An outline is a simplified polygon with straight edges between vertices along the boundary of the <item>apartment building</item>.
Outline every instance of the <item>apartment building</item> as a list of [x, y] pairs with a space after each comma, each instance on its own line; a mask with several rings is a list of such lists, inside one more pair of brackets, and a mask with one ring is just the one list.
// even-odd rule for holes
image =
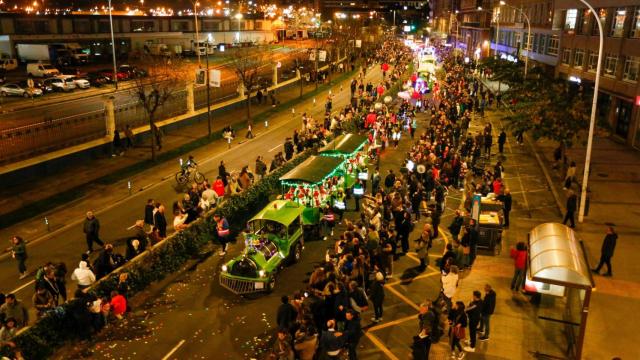
[[[602, 65], [598, 106], [599, 119], [610, 124], [613, 130], [614, 138], [640, 149], [640, 87], [638, 80], [640, 73], [640, 2], [636, 0], [590, 0], [603, 25], [604, 45], [604, 53], [601, 59]], [[555, 11], [558, 15], [553, 26], [559, 28], [561, 33], [558, 64], [556, 70], [557, 75], [572, 81], [580, 82], [586, 86], [593, 86], [598, 61], [599, 33], [597, 22], [591, 11], [578, 1], [572, 0], [555, 0]]]

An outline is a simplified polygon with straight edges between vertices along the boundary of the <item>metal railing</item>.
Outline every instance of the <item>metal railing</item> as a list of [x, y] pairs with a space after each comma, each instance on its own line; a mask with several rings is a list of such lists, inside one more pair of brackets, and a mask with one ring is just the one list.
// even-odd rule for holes
[[[216, 104], [233, 98], [238, 96], [238, 91], [239, 81], [229, 81], [221, 84], [220, 88], [210, 88], [210, 104]], [[203, 108], [207, 106], [207, 97], [206, 95], [207, 91], [206, 86], [199, 86], [194, 89], [194, 95], [195, 109], [197, 110]]]
[[0, 131], [0, 164], [5, 164], [21, 160], [41, 154], [98, 139], [106, 135], [105, 118], [105, 109], [41, 122]]
[[[132, 128], [148, 125], [149, 117], [146, 111], [140, 102], [136, 101], [116, 106], [114, 110], [115, 116], [116, 129], [123, 131], [128, 124]], [[186, 99], [187, 95], [186, 90], [182, 90], [174, 93], [163, 105], [159, 107], [154, 116], [156, 120], [163, 120], [172, 117], [184, 114], [188, 111]]]

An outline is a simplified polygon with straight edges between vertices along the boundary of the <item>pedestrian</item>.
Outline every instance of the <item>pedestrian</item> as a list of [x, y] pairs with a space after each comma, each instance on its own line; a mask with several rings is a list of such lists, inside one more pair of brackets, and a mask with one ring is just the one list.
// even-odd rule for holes
[[609, 226], [607, 229], [607, 232], [602, 244], [601, 251], [601, 255], [600, 260], [598, 266], [594, 269], [592, 269], [593, 272], [599, 275], [600, 270], [605, 263], [607, 266], [607, 272], [603, 275], [608, 277], [612, 276], [612, 271], [611, 258], [613, 257], [616, 244], [618, 236], [613, 227]]
[[471, 268], [476, 258], [477, 252], [477, 247], [479, 239], [479, 232], [476, 223], [476, 219], [470, 219], [469, 224], [468, 232], [469, 236], [469, 268]]
[[577, 195], [571, 190], [569, 190], [567, 199], [566, 204], [566, 212], [565, 216], [563, 220], [563, 223], [565, 226], [568, 221], [571, 228], [575, 228], [575, 212], [577, 209]]
[[506, 142], [507, 138], [507, 135], [503, 128], [498, 137], [498, 146], [499, 154], [502, 155], [504, 151], [504, 146]]
[[160, 127], [153, 125], [155, 130], [154, 132], [155, 136], [157, 149], [160, 150], [162, 149], [163, 133]]
[[281, 303], [277, 311], [276, 323], [279, 329], [285, 329], [289, 333], [293, 332], [296, 321], [298, 314], [294, 306], [290, 302], [288, 296], [284, 295], [281, 298]]
[[61, 292], [56, 280], [55, 271], [53, 267], [48, 267], [45, 272], [44, 276], [40, 280], [36, 281], [36, 287], [40, 286], [46, 289], [51, 295], [53, 299], [53, 303], [57, 306], [59, 302], [59, 297], [61, 296]]
[[148, 227], [150, 232], [155, 223], [154, 220], [154, 213], [156, 209], [154, 200], [152, 199], [148, 199], [144, 209], [144, 224], [149, 226]]
[[254, 135], [252, 131], [252, 124], [250, 121], [247, 126], [247, 130], [246, 137], [248, 139], [253, 139], [254, 137]]
[[144, 220], [139, 219], [141, 220], [136, 220], [135, 224], [133, 229], [135, 233], [134, 237], [131, 239], [137, 239], [139, 242], [139, 246], [140, 252], [141, 252], [145, 251], [149, 241], [147, 232], [145, 232], [144, 227]]
[[329, 359], [338, 359], [346, 342], [346, 337], [344, 334], [336, 332], [336, 322], [333, 318], [327, 321], [326, 328], [328, 330], [323, 330], [321, 335], [320, 342], [320, 358]]
[[372, 185], [371, 195], [375, 195], [377, 193], [380, 185], [381, 179], [380, 171], [378, 166], [377, 165], [371, 177]]
[[32, 298], [33, 305], [36, 310], [36, 315], [38, 319], [42, 318], [48, 311], [52, 310], [55, 306], [53, 296], [48, 292], [46, 288], [40, 285], [36, 285], [36, 291]]
[[135, 137], [130, 125], [126, 125], [125, 132], [125, 133], [127, 148], [133, 148], [135, 143]]
[[441, 280], [442, 286], [441, 293], [447, 305], [447, 309], [451, 309], [452, 303], [452, 299], [455, 295], [457, 291], [459, 277], [458, 272], [458, 267], [453, 264], [450, 268], [449, 273], [441, 276]]
[[116, 290], [110, 292], [111, 298], [110, 302], [109, 302], [112, 314], [118, 319], [121, 320], [126, 312], [127, 310], [127, 301], [125, 297]]
[[22, 303], [22, 302], [15, 298], [15, 294], [11, 293], [6, 296], [4, 304], [0, 306], [0, 318], [7, 319], [15, 319], [16, 328], [20, 328], [28, 325], [29, 321], [29, 314], [26, 308]]
[[563, 189], [566, 190], [570, 189], [573, 182], [575, 182], [576, 166], [575, 160], [574, 162], [573, 160], [570, 164], [569, 168], [567, 169], [566, 174], [564, 180], [564, 184]]
[[369, 288], [369, 297], [373, 303], [374, 315], [371, 320], [376, 323], [382, 321], [383, 309], [383, 304], [385, 295], [384, 286], [384, 276], [382, 272], [376, 272], [374, 281], [371, 284]]
[[385, 187], [387, 190], [388, 191], [392, 188], [395, 182], [396, 178], [396, 177], [392, 169], [389, 169], [387, 176], [385, 178], [384, 183]]
[[465, 311], [468, 317], [469, 341], [469, 345], [463, 349], [467, 352], [475, 352], [475, 349], [477, 337], [477, 331], [481, 318], [481, 314], [483, 305], [481, 292], [476, 289], [473, 293], [473, 299], [468, 306]]
[[228, 178], [229, 174], [226, 169], [226, 164], [225, 166], [224, 160], [221, 160], [219, 165], [218, 168], [218, 175], [222, 181], [225, 188], [228, 184]]
[[99, 235], [100, 225], [99, 221], [94, 215], [92, 211], [89, 211], [86, 213], [86, 217], [83, 224], [83, 232], [85, 233], [87, 246], [87, 254], [93, 253], [93, 244], [94, 242], [103, 247], [104, 247], [104, 242], [100, 239]]
[[490, 319], [493, 314], [495, 310], [496, 302], [496, 293], [492, 288], [490, 284], [486, 284], [484, 288], [485, 295], [482, 303], [481, 318], [480, 324], [478, 330], [483, 335], [478, 339], [481, 341], [485, 341], [489, 340], [490, 332]]
[[118, 129], [114, 129], [114, 134], [112, 143], [113, 147], [112, 157], [118, 156], [122, 156], [124, 153], [122, 142], [120, 135], [120, 133]]
[[503, 206], [504, 223], [503, 228], [508, 229], [510, 225], [510, 219], [509, 215], [512, 208], [512, 197], [509, 188], [505, 188], [504, 193], [504, 194], [498, 196], [498, 200], [502, 202]]
[[346, 314], [346, 322], [344, 332], [344, 334], [348, 351], [349, 360], [358, 360], [357, 352], [358, 344], [363, 334], [361, 324], [360, 317], [358, 312], [354, 310], [348, 310]]
[[420, 304], [418, 317], [419, 323], [418, 331], [420, 332], [424, 331], [431, 336], [431, 340], [435, 341], [436, 343], [440, 336], [439, 318], [435, 311], [433, 304], [429, 300]]
[[13, 236], [11, 242], [12, 246], [11, 247], [11, 253], [13, 258], [17, 261], [18, 265], [19, 275], [20, 273], [19, 279], [23, 279], [28, 276], [25, 261], [26, 263], [27, 255], [26, 244], [23, 239], [19, 236]]
[[155, 226], [158, 230], [159, 236], [162, 238], [166, 238], [167, 234], [167, 221], [165, 215], [165, 208], [163, 204], [156, 202], [155, 206], [156, 210], [154, 214], [154, 220]]
[[227, 249], [229, 240], [230, 232], [229, 224], [226, 218], [217, 213], [213, 217], [216, 224], [216, 236], [221, 245], [221, 248], [219, 254], [221, 256], [225, 256]]
[[419, 271], [422, 272], [425, 270], [429, 262], [428, 257], [428, 251], [431, 246], [432, 236], [432, 226], [429, 224], [424, 224], [423, 229], [418, 239], [415, 240], [416, 244], [416, 252], [418, 257], [420, 261]]
[[512, 278], [511, 285], [510, 287], [512, 291], [518, 291], [522, 289], [525, 283], [526, 271], [527, 254], [527, 250], [526, 246], [524, 242], [518, 242], [515, 248], [511, 248], [510, 252], [510, 256], [514, 261], [514, 274]]
[[413, 337], [413, 342], [411, 346], [412, 354], [412, 360], [428, 360], [432, 341], [430, 335], [426, 329], [422, 329], [417, 335]]
[[258, 156], [255, 163], [255, 172], [259, 177], [261, 181], [266, 174], [267, 172], [267, 166], [265, 162], [264, 161], [262, 156]]
[[93, 272], [88, 266], [88, 263], [85, 261], [80, 261], [78, 267], [74, 271], [71, 276], [72, 280], [77, 282], [77, 288], [82, 291], [91, 286], [96, 280], [95, 274]]
[[[468, 322], [467, 316], [465, 312], [465, 304], [461, 301], [457, 301], [454, 305], [448, 316], [450, 328], [449, 331], [451, 355], [452, 358], [463, 359], [465, 356], [460, 341], [465, 339], [466, 335], [466, 330]], [[456, 349], [458, 350], [458, 354], [456, 356]]]
[[464, 224], [464, 218], [460, 210], [456, 210], [455, 212], [455, 216], [452, 221], [448, 228], [450, 232], [455, 243], [457, 243], [459, 235]]
[[276, 340], [274, 343], [271, 353], [271, 356], [267, 359], [278, 360], [294, 360], [295, 355], [292, 346], [291, 336], [288, 330], [280, 328], [282, 329], [278, 329]]
[[60, 292], [60, 296], [62, 297], [63, 303], [67, 301], [66, 278], [68, 271], [65, 262], [59, 262], [54, 265], [55, 282]]

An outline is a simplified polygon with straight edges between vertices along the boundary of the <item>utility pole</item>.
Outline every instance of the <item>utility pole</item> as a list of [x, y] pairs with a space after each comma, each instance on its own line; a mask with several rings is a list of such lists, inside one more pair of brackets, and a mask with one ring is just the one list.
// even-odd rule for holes
[[[206, 59], [206, 86], [207, 106], [207, 110], [208, 132], [208, 136], [211, 137], [212, 133], [212, 127], [211, 110], [210, 89], [210, 85], [209, 62], [208, 55], [207, 53], [205, 57]], [[207, 38], [207, 50], [209, 47], [209, 41]]]

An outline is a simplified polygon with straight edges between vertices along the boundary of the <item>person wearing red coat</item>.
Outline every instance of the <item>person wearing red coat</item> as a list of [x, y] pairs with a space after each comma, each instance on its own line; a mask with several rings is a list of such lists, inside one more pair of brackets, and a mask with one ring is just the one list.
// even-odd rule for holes
[[515, 249], [513, 248], [511, 249], [510, 254], [511, 258], [514, 259], [514, 273], [511, 284], [511, 290], [517, 291], [523, 288], [525, 283], [526, 274], [527, 254], [527, 250], [526, 246], [524, 242], [518, 242]]
[[111, 291], [111, 299], [110, 304], [112, 313], [119, 319], [123, 317], [121, 316], [126, 312], [127, 308], [127, 301], [125, 297], [116, 291]]
[[219, 175], [218, 178], [216, 180], [213, 185], [213, 189], [219, 198], [220, 197], [224, 197], [225, 191], [225, 186], [223, 181], [221, 177]]

